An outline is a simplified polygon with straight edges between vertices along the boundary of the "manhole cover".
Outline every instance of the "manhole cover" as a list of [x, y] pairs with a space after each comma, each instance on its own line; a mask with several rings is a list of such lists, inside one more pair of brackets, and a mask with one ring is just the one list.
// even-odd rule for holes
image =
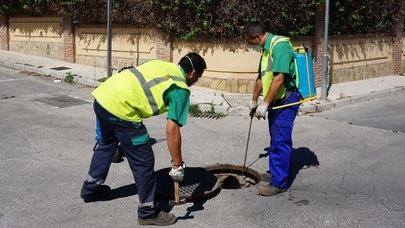
[[50, 69], [60, 71], [70, 69], [72, 68], [61, 66], [59, 67], [50, 68]]
[[[186, 167], [185, 172], [185, 176], [182, 182], [180, 182], [180, 197], [188, 200], [205, 199], [211, 198], [218, 194], [220, 190], [220, 185], [216, 176], [212, 174], [205, 169], [200, 167]], [[157, 193], [162, 196], [169, 198], [174, 198], [174, 186], [173, 181], [168, 174], [171, 168], [165, 168], [160, 170], [156, 171], [157, 183]]]
[[89, 102], [79, 99], [64, 95], [60, 95], [60, 96], [49, 97], [41, 98], [34, 100], [37, 101], [41, 102], [54, 106], [61, 108], [68, 107], [70, 107], [85, 104], [86, 104]]
[[234, 189], [247, 188], [257, 184], [257, 183], [261, 181], [261, 177], [259, 173], [251, 168], [247, 168], [245, 172], [243, 172], [243, 168], [244, 167], [230, 164], [218, 164], [205, 167], [208, 171], [217, 177], [220, 183], [222, 189]]

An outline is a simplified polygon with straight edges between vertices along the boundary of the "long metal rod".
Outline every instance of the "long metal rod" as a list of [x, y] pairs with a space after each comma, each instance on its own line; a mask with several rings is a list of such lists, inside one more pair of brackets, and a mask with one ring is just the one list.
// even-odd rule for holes
[[328, 38], [329, 18], [329, 0], [326, 0], [325, 11], [324, 40], [323, 54], [322, 63], [322, 79], [321, 96], [321, 100], [325, 101], [326, 99], [327, 101], [327, 96], [328, 78]]
[[112, 74], [112, 62], [111, 58], [112, 46], [112, 0], [108, 0], [107, 7], [107, 75], [109, 78]]
[[242, 175], [244, 175], [246, 171], [246, 163], [248, 148], [250, 137], [252, 122], [253, 118], [253, 114], [250, 119], [250, 122], [249, 127], [247, 140], [245, 153], [244, 158], [243, 168]]

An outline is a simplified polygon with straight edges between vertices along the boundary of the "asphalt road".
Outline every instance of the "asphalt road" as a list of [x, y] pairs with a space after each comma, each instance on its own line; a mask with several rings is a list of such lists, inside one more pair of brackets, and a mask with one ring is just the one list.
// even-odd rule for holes
[[[371, 122], [360, 122], [358, 115], [377, 115], [373, 110], [371, 114], [364, 113], [354, 105], [349, 110], [338, 109], [310, 116], [297, 116], [294, 132], [294, 149], [292, 169], [296, 175], [291, 188], [287, 192], [275, 197], [265, 198], [256, 195], [256, 188], [229, 190], [224, 189], [215, 197], [205, 202], [183, 205], [168, 209], [181, 218], [174, 227], [368, 227], [405, 227], [405, 136], [388, 125], [376, 125]], [[79, 196], [80, 187], [86, 175], [94, 143], [94, 116], [91, 103], [90, 89], [64, 83], [54, 83], [52, 79], [25, 75], [0, 67], [0, 227], [137, 227], [136, 214], [138, 200], [127, 162], [112, 165], [106, 182], [117, 193], [107, 200], [88, 204], [83, 203]], [[249, 119], [244, 117], [231, 116], [216, 120], [190, 118], [187, 125], [182, 128], [184, 159], [190, 167], [199, 167], [219, 163], [242, 164], [246, 142]], [[156, 170], [170, 166], [170, 157], [166, 146], [164, 130], [165, 115], [145, 120], [150, 135], [159, 142], [154, 145]], [[250, 165], [268, 145], [268, 133], [266, 122], [254, 119], [252, 126], [252, 132], [247, 160]], [[267, 158], [262, 158], [250, 166], [261, 173], [267, 170]], [[386, 105], [380, 115], [388, 123], [395, 112]], [[58, 108], [51, 101], [55, 99], [65, 105]], [[373, 105], [365, 105], [376, 107], [385, 102], [378, 102]], [[339, 119], [349, 112], [354, 115]], [[77, 100], [62, 100], [68, 96]], [[318, 163], [318, 167], [304, 167]]]
[[316, 116], [347, 123], [352, 124], [364, 126], [395, 131], [405, 132], [405, 103], [404, 94], [400, 94], [392, 97], [381, 99], [365, 102], [331, 110], [321, 113], [314, 115]]

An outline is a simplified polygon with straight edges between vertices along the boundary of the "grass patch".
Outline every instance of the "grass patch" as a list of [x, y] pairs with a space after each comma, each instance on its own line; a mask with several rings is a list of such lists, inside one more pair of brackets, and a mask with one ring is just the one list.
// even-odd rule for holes
[[189, 115], [192, 116], [201, 116], [208, 115], [213, 118], [217, 119], [222, 118], [226, 116], [227, 116], [227, 114], [220, 112], [216, 112], [213, 104], [209, 104], [211, 105], [210, 110], [204, 111], [201, 110], [197, 104], [192, 104], [194, 105], [190, 105]]
[[74, 78], [76, 75], [71, 73], [70, 71], [68, 72], [67, 72], [65, 77], [64, 78], [64, 82], [71, 84], [72, 84], [76, 83], [74, 82]]
[[103, 82], [107, 80], [107, 77], [104, 77], [97, 80], [99, 82]]

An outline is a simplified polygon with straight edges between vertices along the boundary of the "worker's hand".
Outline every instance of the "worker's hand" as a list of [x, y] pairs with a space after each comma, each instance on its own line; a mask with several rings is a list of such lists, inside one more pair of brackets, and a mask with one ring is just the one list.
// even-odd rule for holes
[[169, 174], [173, 181], [182, 181], [184, 177], [185, 173], [185, 167], [186, 167], [184, 162], [183, 161], [182, 165], [177, 167], [172, 163], [172, 168]]
[[269, 104], [265, 102], [264, 102], [259, 105], [254, 115], [256, 117], [259, 119], [261, 118], [265, 119], [267, 111], [268, 111]]
[[253, 116], [256, 111], [256, 110], [258, 106], [257, 101], [251, 100], [249, 103], [249, 116]]

